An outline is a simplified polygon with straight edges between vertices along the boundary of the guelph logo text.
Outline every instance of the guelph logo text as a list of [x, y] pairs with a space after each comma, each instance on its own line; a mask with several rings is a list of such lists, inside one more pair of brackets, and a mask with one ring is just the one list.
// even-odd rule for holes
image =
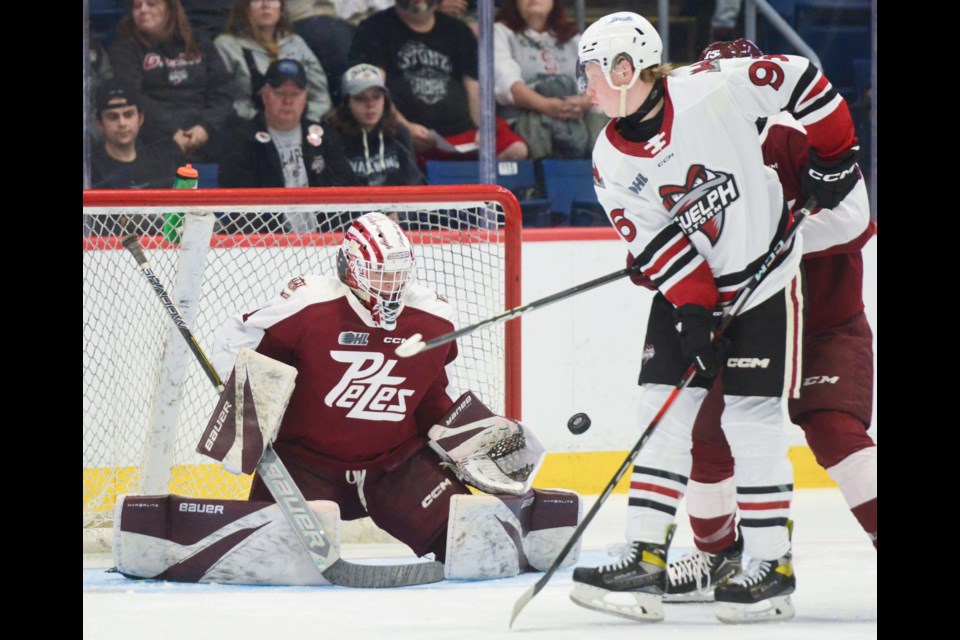
[[685, 235], [690, 236], [699, 231], [703, 232], [714, 246], [717, 242], [723, 229], [724, 213], [726, 208], [740, 197], [739, 191], [733, 174], [710, 170], [701, 165], [693, 165], [688, 170], [685, 185], [665, 185], [659, 188], [659, 194], [665, 207], [678, 221]]

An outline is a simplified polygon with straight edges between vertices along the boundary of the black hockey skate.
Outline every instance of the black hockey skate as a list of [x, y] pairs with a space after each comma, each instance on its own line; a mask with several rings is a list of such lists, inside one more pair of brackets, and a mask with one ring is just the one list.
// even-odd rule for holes
[[573, 575], [574, 588], [570, 595], [573, 601], [583, 607], [638, 621], [658, 621], [664, 618], [662, 600], [667, 581], [667, 553], [674, 529], [672, 524], [668, 531], [666, 543], [662, 545], [640, 542], [631, 543], [622, 559], [617, 563], [594, 568], [576, 568]]
[[742, 569], [742, 559], [743, 541], [738, 530], [738, 536], [732, 546], [715, 554], [696, 550], [683, 556], [668, 566], [668, 582], [663, 600], [668, 603], [685, 602], [714, 602], [714, 590], [716, 586], [738, 575]]
[[720, 621], [727, 623], [743, 623], [790, 619], [796, 614], [789, 595], [795, 591], [796, 583], [792, 563], [792, 554], [789, 552], [779, 559], [771, 560], [751, 559], [744, 571], [738, 576], [715, 588], [715, 598], [718, 604], [717, 617]]

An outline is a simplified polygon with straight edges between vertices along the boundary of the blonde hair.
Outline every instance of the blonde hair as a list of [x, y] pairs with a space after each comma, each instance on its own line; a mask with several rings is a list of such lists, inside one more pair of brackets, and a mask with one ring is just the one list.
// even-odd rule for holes
[[641, 71], [640, 80], [644, 82], [651, 83], [661, 78], [667, 77], [673, 69], [673, 65], [668, 63], [656, 66], [648, 67], [642, 70]]

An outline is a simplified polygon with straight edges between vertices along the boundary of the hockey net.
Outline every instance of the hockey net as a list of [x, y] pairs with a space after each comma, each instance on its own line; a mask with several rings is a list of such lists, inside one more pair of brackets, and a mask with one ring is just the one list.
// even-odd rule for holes
[[[472, 324], [520, 304], [520, 210], [512, 194], [496, 185], [306, 189], [87, 191], [83, 193], [83, 521], [85, 544], [90, 532], [112, 525], [115, 500], [119, 494], [176, 494], [195, 497], [245, 499], [252, 477], [231, 475], [193, 451], [218, 396], [131, 255], [123, 249], [120, 241], [128, 232], [137, 234], [151, 267], [179, 309], [202, 349], [209, 353], [215, 331], [231, 314], [253, 309], [276, 294], [290, 278], [302, 274], [335, 275], [335, 254], [344, 230], [355, 217], [372, 210], [395, 214], [416, 246], [416, 281], [444, 294], [455, 307], [457, 327]], [[452, 382], [460, 391], [473, 390], [497, 412], [520, 418], [520, 325], [517, 321], [480, 330], [458, 340], [459, 354]]]

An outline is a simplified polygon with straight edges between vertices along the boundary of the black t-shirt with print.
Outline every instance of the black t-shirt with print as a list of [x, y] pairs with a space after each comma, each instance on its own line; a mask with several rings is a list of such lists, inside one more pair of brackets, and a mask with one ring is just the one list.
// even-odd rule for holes
[[470, 28], [463, 22], [440, 13], [435, 14], [436, 24], [429, 33], [416, 33], [401, 21], [392, 7], [370, 17], [359, 25], [350, 52], [351, 64], [366, 62], [386, 70], [388, 88], [399, 111], [411, 122], [434, 129], [444, 137], [477, 128], [470, 116], [469, 104], [463, 81], [463, 77], [478, 78], [477, 40]]

